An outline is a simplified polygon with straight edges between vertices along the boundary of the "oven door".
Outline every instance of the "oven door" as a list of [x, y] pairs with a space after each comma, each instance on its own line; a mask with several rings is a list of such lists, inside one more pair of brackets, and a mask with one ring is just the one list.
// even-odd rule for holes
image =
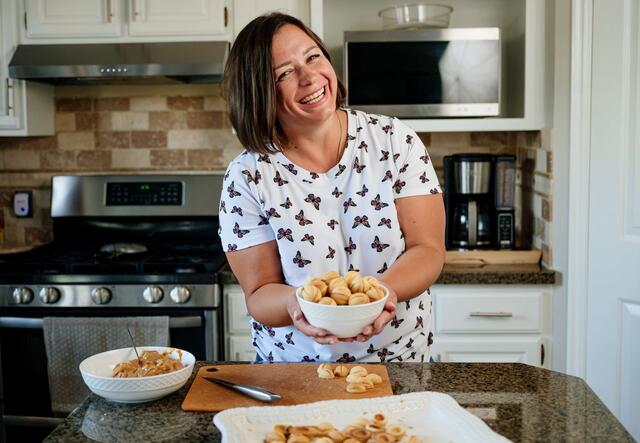
[[41, 441], [65, 418], [57, 416], [51, 409], [47, 367], [47, 362], [42, 325], [42, 316], [76, 317], [81, 316], [119, 317], [149, 315], [169, 315], [170, 345], [190, 352], [199, 360], [217, 361], [220, 356], [222, 339], [220, 315], [219, 310], [182, 310], [143, 312], [132, 310], [122, 311], [101, 309], [99, 313], [81, 314], [76, 310], [49, 311], [42, 315], [26, 317], [27, 312], [23, 311], [16, 315], [0, 316], [0, 441], [14, 442]]

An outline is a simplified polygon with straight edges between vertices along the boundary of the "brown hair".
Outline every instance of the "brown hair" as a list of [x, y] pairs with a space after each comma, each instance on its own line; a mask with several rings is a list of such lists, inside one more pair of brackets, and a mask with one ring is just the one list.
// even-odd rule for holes
[[[318, 36], [297, 18], [281, 13], [271, 13], [254, 18], [238, 35], [231, 49], [224, 71], [222, 86], [222, 93], [227, 103], [230, 119], [240, 141], [247, 151], [266, 154], [276, 152], [286, 145], [286, 137], [277, 121], [276, 110], [276, 83], [273, 75], [271, 46], [273, 37], [283, 25], [291, 24], [303, 30], [317, 45], [327, 59], [332, 62], [327, 49]], [[346, 89], [338, 79], [338, 88], [336, 100], [336, 109], [345, 103]]]

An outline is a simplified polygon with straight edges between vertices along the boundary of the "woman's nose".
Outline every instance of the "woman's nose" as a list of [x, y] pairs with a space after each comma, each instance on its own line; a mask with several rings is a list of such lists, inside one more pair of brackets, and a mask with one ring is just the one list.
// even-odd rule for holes
[[311, 68], [306, 66], [302, 66], [299, 71], [300, 73], [299, 80], [300, 78], [300, 83], [304, 85], [311, 84], [313, 81], [315, 75], [316, 75], [315, 71]]

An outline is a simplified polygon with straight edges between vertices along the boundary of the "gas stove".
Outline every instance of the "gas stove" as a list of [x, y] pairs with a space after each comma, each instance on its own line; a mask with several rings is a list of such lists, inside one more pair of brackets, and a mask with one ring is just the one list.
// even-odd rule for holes
[[104, 307], [217, 307], [220, 303], [219, 277], [217, 273], [226, 261], [217, 233], [218, 197], [223, 177], [216, 175], [125, 175], [121, 176], [55, 176], [52, 181], [52, 210], [54, 239], [51, 243], [27, 252], [0, 256], [0, 307], [37, 307], [42, 308], [71, 307], [95, 308]]

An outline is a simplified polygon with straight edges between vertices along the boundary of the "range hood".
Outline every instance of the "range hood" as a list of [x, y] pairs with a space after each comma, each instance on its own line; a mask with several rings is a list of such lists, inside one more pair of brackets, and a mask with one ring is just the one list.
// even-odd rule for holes
[[221, 41], [208, 42], [137, 43], [111, 44], [68, 44], [46, 45], [19, 45], [16, 50], [9, 64], [9, 76], [16, 79], [29, 80], [53, 84], [106, 84], [201, 83], [216, 83], [220, 81], [229, 50], [229, 43]]

